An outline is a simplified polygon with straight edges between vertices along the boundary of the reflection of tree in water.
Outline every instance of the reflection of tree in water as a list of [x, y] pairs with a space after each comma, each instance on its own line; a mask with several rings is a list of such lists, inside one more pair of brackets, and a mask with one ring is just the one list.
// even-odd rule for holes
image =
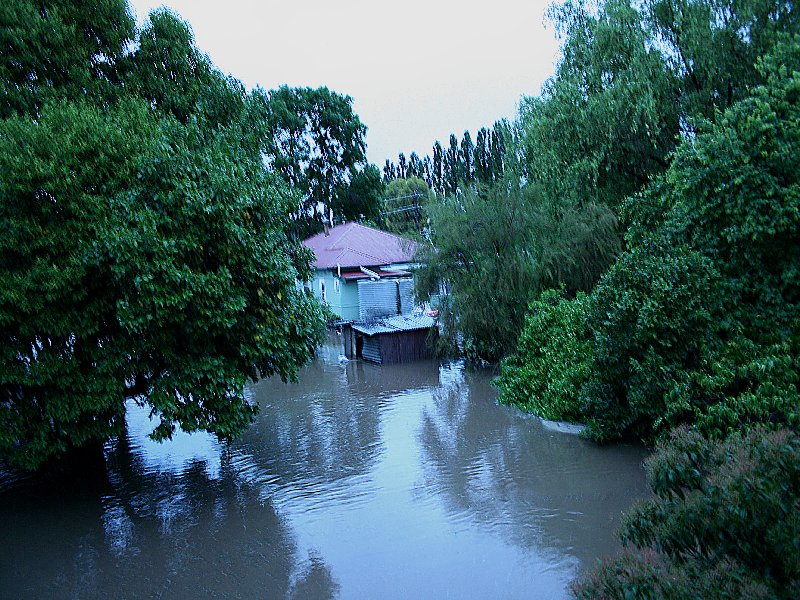
[[647, 494], [644, 473], [640, 467], [645, 451], [635, 447], [598, 447], [575, 436], [549, 431], [537, 419], [520, 417], [514, 409], [498, 410], [495, 404], [496, 392], [485, 375], [469, 373], [434, 392], [434, 409], [425, 413], [420, 434], [425, 473], [425, 485], [436, 486], [450, 512], [470, 517], [519, 545], [576, 557], [584, 564], [618, 549], [613, 533], [622, 514], [636, 498]]
[[330, 570], [322, 559], [318, 554], [314, 553], [310, 555], [308, 564], [293, 584], [290, 591], [290, 596], [292, 599], [305, 600], [316, 598], [326, 598], [333, 597], [338, 593], [340, 586], [333, 579]]
[[91, 489], [76, 483], [72, 489], [47, 489], [35, 482], [0, 497], [0, 510], [15, 517], [2, 532], [5, 557], [0, 564], [0, 577], [7, 598], [278, 598], [289, 597], [298, 587], [311, 586], [313, 598], [334, 597], [337, 587], [325, 564], [316, 557], [306, 566], [296, 564], [296, 546], [291, 533], [271, 503], [263, 500], [263, 491], [241, 480], [231, 453], [224, 453], [217, 478], [209, 478], [205, 461], [196, 461], [180, 472], [148, 470], [141, 456], [123, 440], [107, 455], [107, 479]]
[[380, 413], [388, 398], [398, 393], [438, 384], [439, 365], [430, 361], [404, 365], [377, 366], [361, 361], [340, 361], [339, 340], [333, 337], [320, 351], [314, 361], [303, 370], [297, 383], [284, 384], [277, 379], [262, 380], [251, 387], [252, 398], [259, 404], [260, 412], [255, 425], [245, 434], [240, 445], [264, 469], [275, 474], [285, 486], [301, 481], [330, 482], [367, 472], [371, 468], [382, 449], [380, 431]]

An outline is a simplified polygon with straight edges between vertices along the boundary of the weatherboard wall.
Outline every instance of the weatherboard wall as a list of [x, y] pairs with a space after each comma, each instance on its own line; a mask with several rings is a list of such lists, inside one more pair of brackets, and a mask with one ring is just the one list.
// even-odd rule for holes
[[398, 315], [399, 303], [397, 283], [394, 279], [383, 279], [381, 280], [359, 280], [358, 285], [359, 307], [359, 320], [367, 322], [389, 316]]
[[359, 316], [359, 307], [358, 288], [355, 282], [345, 280], [336, 276], [335, 271], [319, 269], [315, 271], [311, 286], [313, 293], [320, 301], [324, 301], [332, 311], [345, 320], [357, 320]]

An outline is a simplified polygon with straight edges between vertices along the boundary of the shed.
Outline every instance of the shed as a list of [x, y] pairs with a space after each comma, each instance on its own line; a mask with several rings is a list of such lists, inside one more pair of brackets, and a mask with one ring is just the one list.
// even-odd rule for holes
[[349, 358], [361, 358], [380, 364], [392, 364], [433, 358], [433, 345], [428, 337], [437, 335], [434, 318], [426, 315], [398, 315], [371, 322], [354, 323], [343, 330], [345, 353]]

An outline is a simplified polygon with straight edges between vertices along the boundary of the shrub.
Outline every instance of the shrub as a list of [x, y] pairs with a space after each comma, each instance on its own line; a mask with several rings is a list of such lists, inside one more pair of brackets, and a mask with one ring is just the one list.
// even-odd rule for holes
[[581, 292], [572, 300], [565, 298], [563, 287], [561, 291], [548, 290], [530, 304], [516, 354], [502, 362], [500, 377], [497, 384], [501, 391], [500, 402], [512, 404], [546, 419], [575, 421], [580, 419], [579, 390], [592, 369], [592, 355], [590, 335], [586, 320], [587, 296]]
[[581, 394], [589, 435], [598, 440], [613, 439], [628, 434], [647, 438], [692, 416], [693, 372], [703, 367], [706, 358], [716, 350], [724, 324], [718, 321], [722, 293], [719, 277], [711, 262], [698, 253], [682, 248], [667, 250], [637, 247], [623, 255], [601, 281], [592, 293], [588, 321], [594, 336], [594, 369]]
[[755, 427], [750, 432], [733, 434], [724, 442], [710, 441], [698, 432], [683, 428], [677, 429], [646, 463], [649, 484], [656, 497], [639, 505], [626, 518], [620, 535], [628, 551], [623, 557], [606, 563], [583, 579], [575, 588], [578, 598], [800, 598], [800, 436], [793, 430], [772, 431], [763, 427]]

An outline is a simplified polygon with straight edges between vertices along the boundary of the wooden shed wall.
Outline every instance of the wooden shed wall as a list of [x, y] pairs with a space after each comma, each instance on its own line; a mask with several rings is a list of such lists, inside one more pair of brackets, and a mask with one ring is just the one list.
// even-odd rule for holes
[[379, 336], [363, 336], [363, 346], [361, 350], [361, 357], [372, 362], [380, 363], [384, 362], [382, 355], [382, 348]]
[[382, 334], [375, 337], [380, 339], [380, 352], [383, 364], [388, 364], [417, 361], [417, 360], [433, 358], [433, 349], [427, 344], [429, 330], [412, 331]]

